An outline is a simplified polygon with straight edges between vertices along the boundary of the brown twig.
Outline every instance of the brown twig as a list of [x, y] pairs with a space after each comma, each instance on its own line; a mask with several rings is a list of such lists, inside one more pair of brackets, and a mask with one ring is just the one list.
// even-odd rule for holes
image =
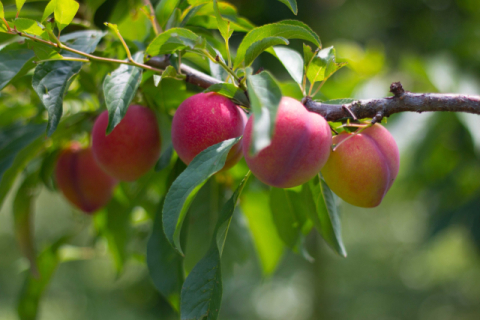
[[337, 121], [341, 119], [352, 119], [352, 113], [359, 119], [372, 118], [376, 122], [380, 121], [383, 117], [387, 117], [393, 114], [403, 112], [415, 112], [419, 113], [426, 112], [435, 112], [442, 111], [471, 113], [480, 115], [480, 96], [476, 96], [457, 94], [417, 93], [413, 93], [405, 91], [400, 83], [396, 82], [391, 85], [391, 91], [395, 96], [377, 99], [358, 100], [351, 103], [342, 105], [328, 104], [313, 101], [311, 98], [304, 99], [304, 104], [308, 110], [315, 112], [323, 116], [328, 121]]

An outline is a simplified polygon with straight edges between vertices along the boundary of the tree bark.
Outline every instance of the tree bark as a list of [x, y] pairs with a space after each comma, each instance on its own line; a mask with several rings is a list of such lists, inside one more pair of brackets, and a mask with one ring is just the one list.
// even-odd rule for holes
[[[214, 84], [222, 83], [222, 81], [216, 79], [189, 66], [182, 64], [180, 68], [182, 72], [186, 77], [185, 81], [206, 89], [207, 88]], [[157, 56], [151, 58], [146, 64], [157, 68], [164, 69], [171, 64], [167, 56]]]
[[476, 114], [480, 114], [480, 97], [467, 95], [453, 94], [421, 93], [413, 93], [405, 91], [400, 83], [396, 82], [391, 85], [390, 90], [395, 96], [377, 99], [357, 100], [351, 103], [342, 105], [334, 104], [328, 104], [314, 101], [310, 98], [306, 98], [302, 101], [307, 109], [323, 116], [328, 121], [337, 121], [341, 119], [357, 119], [372, 118], [374, 122], [380, 121], [383, 117], [387, 117], [393, 114], [403, 112], [436, 112], [440, 111], [461, 112]]

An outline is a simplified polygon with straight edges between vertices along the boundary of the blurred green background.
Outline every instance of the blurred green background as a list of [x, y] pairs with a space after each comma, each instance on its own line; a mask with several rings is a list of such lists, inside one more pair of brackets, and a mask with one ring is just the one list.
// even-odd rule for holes
[[[247, 224], [253, 221], [242, 214], [242, 208], [255, 205], [259, 215], [269, 214], [261, 205], [269, 207], [257, 197], [257, 203], [249, 203], [245, 196], [235, 218], [224, 255], [224, 295], [220, 319], [283, 320], [404, 320], [478, 320], [480, 314], [480, 117], [473, 115], [438, 114], [403, 114], [392, 116], [386, 124], [398, 143], [401, 153], [401, 165], [399, 177], [379, 208], [365, 210], [341, 203], [343, 232], [348, 258], [338, 258], [315, 233], [307, 238], [307, 247], [316, 262], [311, 263], [291, 252], [286, 252], [273, 275], [264, 277]], [[303, 21], [319, 34], [325, 47], [335, 45], [339, 58], [350, 63], [325, 84], [319, 98], [371, 98], [387, 96], [390, 82], [401, 81], [406, 90], [414, 92], [445, 92], [480, 94], [480, 0], [298, 0], [299, 13], [297, 17], [276, 0], [234, 0], [239, 12], [257, 25], [293, 18]], [[71, 208], [59, 194], [42, 189], [35, 206], [35, 242], [39, 250], [66, 233], [75, 233], [72, 243], [76, 245], [63, 247], [61, 253], [63, 260], [43, 298], [39, 320], [89, 319], [118, 320], [177, 319], [170, 306], [154, 289], [144, 261], [146, 243], [152, 224], [140, 207], [131, 217], [135, 235], [131, 250], [133, 254], [121, 276], [117, 275], [105, 241], [93, 238], [95, 234], [92, 219]], [[0, 211], [0, 320], [16, 319], [16, 302], [29, 264], [18, 249], [12, 233], [11, 195]], [[214, 180], [203, 188], [192, 216], [198, 219], [197, 232], [201, 235], [205, 213], [218, 210], [218, 204], [201, 202], [219, 186]], [[264, 52], [255, 65], [272, 71], [280, 81], [290, 81], [279, 62]], [[294, 85], [286, 83], [283, 87], [287, 95], [299, 95]], [[243, 36], [239, 33], [233, 35], [232, 44], [238, 44]], [[26, 8], [35, 11], [36, 3], [27, 3]], [[302, 43], [293, 41], [293, 47], [300, 49]]]

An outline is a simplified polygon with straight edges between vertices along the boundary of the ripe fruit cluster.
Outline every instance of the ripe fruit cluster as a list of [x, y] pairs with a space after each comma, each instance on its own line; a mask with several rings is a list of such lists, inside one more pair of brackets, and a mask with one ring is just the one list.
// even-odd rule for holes
[[[225, 97], [212, 93], [200, 93], [185, 100], [176, 111], [172, 125], [172, 143], [180, 158], [187, 164], [201, 151], [224, 140], [243, 135], [242, 142], [234, 146], [228, 156], [224, 169], [229, 168], [239, 161], [242, 153], [250, 170], [260, 180], [268, 185], [280, 188], [294, 187], [306, 183], [321, 171], [327, 183], [338, 196], [354, 205], [364, 207], [373, 207], [379, 204], [397, 176], [399, 165], [399, 155], [397, 146], [393, 138], [385, 128], [377, 124], [356, 135], [343, 133], [332, 139], [330, 127], [324, 118], [317, 114], [308, 111], [299, 101], [286, 97], [282, 98], [278, 110], [271, 144], [256, 155], [249, 153], [252, 141], [253, 115], [245, 122], [245, 113]], [[335, 152], [331, 152], [332, 142], [339, 145]]]
[[[257, 178], [268, 185], [280, 188], [294, 187], [306, 183], [321, 171], [326, 182], [335, 193], [347, 202], [360, 207], [373, 207], [379, 205], [398, 174], [399, 164], [398, 148], [393, 138], [385, 128], [377, 124], [367, 128], [359, 134], [343, 133], [332, 138], [330, 126], [322, 116], [308, 111], [299, 101], [286, 97], [282, 98], [278, 110], [271, 144], [253, 156], [250, 151], [252, 142], [253, 116], [248, 119], [246, 113], [227, 98], [215, 93], [199, 93], [187, 99], [178, 107], [172, 122], [172, 144], [181, 160], [188, 165], [202, 150], [228, 139], [243, 136], [243, 140], [232, 147], [227, 157], [223, 170], [230, 168], [244, 156], [248, 167]], [[151, 169], [159, 157], [161, 142], [160, 133], [154, 112], [144, 106], [131, 105], [120, 123], [107, 136], [108, 114], [106, 110], [97, 118], [92, 131], [92, 148], [82, 149], [75, 143], [60, 153], [55, 172], [58, 186], [68, 200], [85, 212], [91, 213], [105, 205], [111, 198], [113, 189], [118, 180], [134, 181]], [[331, 151], [332, 143], [338, 147]]]
[[155, 113], [148, 108], [132, 104], [128, 109], [125, 116], [109, 135], [105, 135], [108, 123], [108, 114], [106, 110], [97, 118], [92, 131], [92, 148], [83, 149], [77, 144], [64, 150], [58, 157], [55, 173], [58, 187], [69, 201], [84, 212], [91, 213], [106, 205], [111, 198], [113, 189], [118, 180], [129, 181], [134, 181], [151, 169], [160, 155], [161, 141], [160, 134], [156, 119]]

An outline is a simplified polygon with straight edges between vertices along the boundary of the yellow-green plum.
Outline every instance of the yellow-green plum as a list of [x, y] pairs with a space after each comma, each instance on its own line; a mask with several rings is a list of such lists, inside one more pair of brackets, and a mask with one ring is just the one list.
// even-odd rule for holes
[[382, 125], [376, 124], [364, 130], [359, 134], [352, 136], [352, 133], [343, 133], [333, 138], [334, 144], [339, 145], [331, 154], [328, 161], [322, 170], [323, 177], [332, 191], [345, 201], [353, 205], [360, 207], [375, 207], [379, 205], [396, 178], [399, 170], [399, 153], [397, 145], [394, 139], [388, 131]]
[[[178, 155], [183, 162], [188, 165], [200, 152], [209, 147], [225, 140], [238, 137], [242, 135], [246, 122], [246, 114], [240, 108], [227, 98], [221, 95], [214, 93], [199, 93], [188, 98], [182, 102], [176, 111], [172, 123], [172, 144]], [[240, 142], [233, 146], [228, 155], [223, 170], [225, 170], [236, 164], [242, 158], [241, 146]]]
[[58, 157], [55, 169], [55, 176], [58, 188], [69, 201], [78, 208], [87, 213], [92, 213], [107, 204], [112, 196], [113, 189], [118, 181], [103, 171], [98, 165], [93, 156], [91, 148], [82, 149], [79, 144], [75, 143], [62, 151]]
[[118, 125], [114, 128], [110, 134], [106, 135], [106, 130], [108, 123], [108, 114], [106, 110], [96, 119], [92, 132], [92, 147], [94, 156], [101, 168], [114, 177], [120, 180], [127, 181], [132, 181], [136, 180], [150, 170], [159, 158], [161, 147], [161, 137], [155, 114], [151, 109], [138, 105], [130, 105], [124, 117]]
[[332, 139], [329, 125], [323, 117], [318, 114], [310, 112], [298, 101], [289, 97], [283, 97], [278, 108], [273, 137], [270, 145], [253, 157], [250, 152], [254, 116], [249, 117], [243, 139], [243, 153], [248, 166], [254, 175], [260, 180], [268, 185], [280, 188], [294, 187], [305, 183], [314, 177], [326, 163], [330, 153]]

